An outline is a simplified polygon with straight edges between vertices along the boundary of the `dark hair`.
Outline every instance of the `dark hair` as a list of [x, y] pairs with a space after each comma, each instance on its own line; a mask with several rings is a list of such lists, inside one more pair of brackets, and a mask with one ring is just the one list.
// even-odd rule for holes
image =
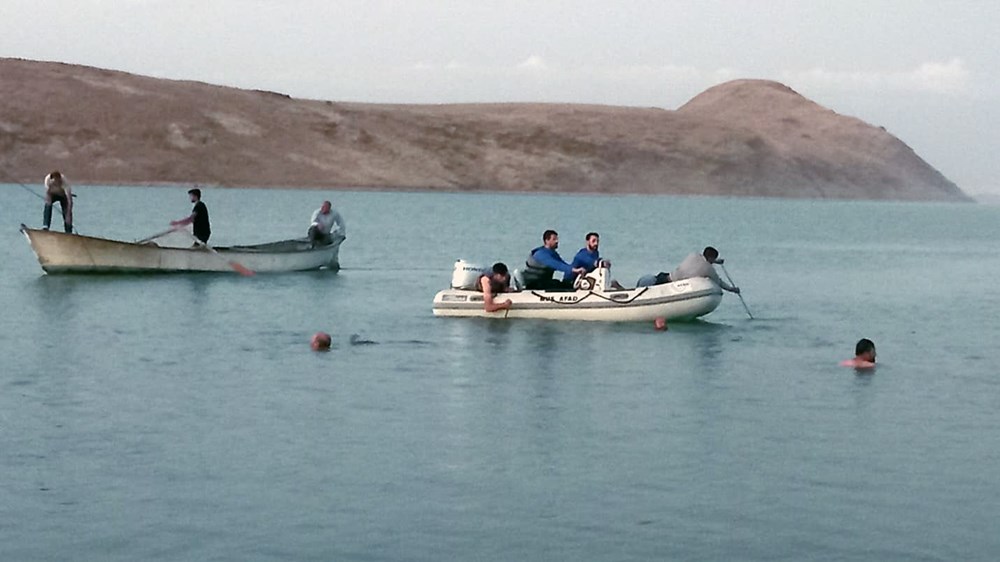
[[866, 338], [863, 338], [857, 342], [855, 350], [855, 355], [858, 356], [871, 351], [875, 350], [875, 344], [870, 340]]
[[191, 189], [186, 193], [195, 195], [200, 201], [201, 197], [201, 190], [197, 188], [192, 188], [194, 189]]
[[599, 234], [596, 232], [590, 232], [585, 236], [585, 240], [589, 240], [590, 237], [598, 237], [599, 239]]
[[549, 229], [551, 230], [546, 230], [543, 234], [542, 238], [543, 242], [546, 242], [553, 237], [558, 236], [558, 234], [556, 231]]
[[[490, 292], [493, 296], [506, 291], [509, 285], [510, 279], [507, 266], [502, 262], [497, 262], [492, 267], [492, 274], [488, 276]], [[495, 275], [503, 275], [503, 280], [501, 281], [497, 280], [492, 277]]]
[[61, 174], [59, 171], [53, 171], [49, 174], [53, 180], [60, 180], [62, 179]]
[[717, 257], [718, 259], [719, 254], [718, 250], [713, 247], [709, 246], [703, 250], [703, 255], [709, 262], [713, 262]]

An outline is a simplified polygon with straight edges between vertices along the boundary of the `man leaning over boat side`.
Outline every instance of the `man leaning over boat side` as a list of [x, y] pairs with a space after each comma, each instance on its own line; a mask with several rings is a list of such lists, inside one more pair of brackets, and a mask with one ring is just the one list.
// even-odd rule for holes
[[64, 223], [64, 232], [73, 233], [72, 196], [71, 188], [59, 171], [53, 171], [45, 177], [44, 182], [45, 188], [43, 218], [43, 230], [50, 230], [53, 204], [59, 202], [60, 208]]
[[718, 275], [713, 264], [717, 263], [719, 252], [713, 247], [709, 246], [704, 249], [702, 254], [692, 253], [688, 255], [674, 271], [669, 274], [669, 282], [700, 277], [706, 277], [717, 283], [723, 290], [739, 294], [741, 289], [722, 280]]
[[552, 277], [556, 271], [560, 271], [567, 275], [577, 276], [587, 272], [583, 267], [574, 267], [564, 261], [557, 251], [559, 241], [557, 232], [553, 230], [546, 230], [542, 235], [543, 245], [532, 250], [526, 261], [526, 267], [523, 273], [526, 289], [533, 290], [560, 289], [572, 288], [572, 282], [559, 281]]
[[487, 312], [494, 312], [506, 309], [510, 309], [513, 302], [509, 299], [499, 302], [495, 301], [494, 297], [499, 294], [509, 291], [510, 277], [507, 265], [501, 262], [497, 262], [492, 267], [490, 272], [479, 277], [477, 288], [484, 294], [484, 310]]
[[333, 241], [334, 237], [346, 237], [346, 226], [342, 218], [338, 212], [333, 209], [330, 201], [324, 201], [319, 209], [312, 214], [311, 223], [307, 234], [310, 241], [315, 245], [330, 245]]
[[202, 244], [207, 244], [211, 234], [211, 230], [208, 211], [205, 203], [201, 201], [201, 190], [198, 188], [193, 188], [188, 191], [190, 200], [194, 205], [191, 214], [187, 217], [170, 222], [170, 226], [183, 226], [188, 224], [192, 224], [193, 234]]

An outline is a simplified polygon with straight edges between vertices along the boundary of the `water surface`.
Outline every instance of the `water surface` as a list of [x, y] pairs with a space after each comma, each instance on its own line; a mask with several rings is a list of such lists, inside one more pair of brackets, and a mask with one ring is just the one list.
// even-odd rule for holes
[[[250, 243], [304, 235], [311, 211], [329, 197], [348, 223], [340, 271], [282, 275], [44, 276], [16, 225], [41, 223], [41, 202], [18, 186], [0, 186], [0, 445], [0, 559], [5, 560], [803, 560], [991, 560], [999, 550], [1000, 387], [997, 368], [1000, 208], [974, 205], [629, 197], [435, 194], [205, 189], [215, 244]], [[577, 251], [587, 231], [598, 230], [614, 276], [628, 285], [645, 273], [671, 269], [689, 252], [716, 245], [756, 318], [751, 321], [732, 294], [703, 323], [673, 324], [664, 334], [651, 326], [433, 318], [432, 295], [447, 284], [455, 258], [519, 265], [547, 227], [559, 230], [565, 258]], [[154, 234], [191, 210], [184, 188], [79, 187], [75, 212], [82, 233], [131, 240]], [[876, 341], [881, 366], [872, 374], [837, 367], [861, 336]], [[334, 334], [330, 353], [309, 352], [308, 339], [317, 329]], [[352, 346], [352, 333], [378, 343]]]

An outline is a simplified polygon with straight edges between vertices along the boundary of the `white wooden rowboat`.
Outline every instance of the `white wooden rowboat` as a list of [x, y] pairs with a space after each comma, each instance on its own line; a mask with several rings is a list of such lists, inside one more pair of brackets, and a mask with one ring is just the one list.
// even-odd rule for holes
[[21, 225], [21, 232], [26, 236], [43, 270], [48, 274], [71, 273], [145, 273], [168, 272], [232, 272], [236, 263], [256, 273], [304, 271], [325, 268], [339, 270], [339, 247], [345, 238], [337, 237], [331, 245], [313, 247], [310, 241], [303, 238], [255, 245], [223, 247], [213, 246], [214, 252], [204, 247], [162, 247], [153, 242], [137, 243], [35, 229]]

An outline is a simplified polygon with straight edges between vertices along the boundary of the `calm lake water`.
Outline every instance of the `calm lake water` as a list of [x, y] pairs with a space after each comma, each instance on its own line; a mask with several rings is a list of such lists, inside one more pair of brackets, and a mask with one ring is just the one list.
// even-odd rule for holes
[[[0, 185], [0, 478], [0, 560], [995, 560], [1000, 554], [1000, 390], [997, 307], [1000, 302], [1000, 206], [679, 198], [437, 194], [205, 189], [216, 244], [260, 242], [303, 235], [311, 213], [324, 198], [331, 198], [349, 226], [339, 274], [123, 276], [45, 276], [16, 225], [41, 223], [42, 201], [16, 185]], [[755, 317], [752, 321], [732, 294], [705, 321], [654, 332], [652, 326], [433, 318], [432, 295], [447, 285], [455, 259], [520, 264], [546, 227], [559, 230], [563, 257], [573, 256], [588, 230], [598, 230], [614, 276], [630, 285], [642, 274], [672, 269], [687, 253], [717, 245]], [[191, 210], [184, 188], [79, 187], [75, 213], [81, 233], [132, 240], [156, 233]], [[863, 336], [876, 341], [881, 366], [869, 375], [836, 366]], [[307, 340], [318, 329], [334, 334], [331, 353], [312, 353]], [[378, 343], [353, 346], [352, 333]]]

